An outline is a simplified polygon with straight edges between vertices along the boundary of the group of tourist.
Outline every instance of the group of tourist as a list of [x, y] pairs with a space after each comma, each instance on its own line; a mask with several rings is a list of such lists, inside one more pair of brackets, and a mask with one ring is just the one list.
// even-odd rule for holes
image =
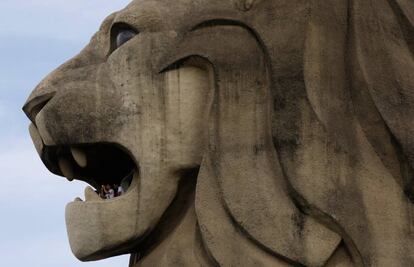
[[99, 194], [101, 198], [106, 199], [111, 199], [120, 196], [124, 193], [122, 186], [115, 184], [113, 186], [109, 184], [107, 184], [101, 186], [101, 189]]

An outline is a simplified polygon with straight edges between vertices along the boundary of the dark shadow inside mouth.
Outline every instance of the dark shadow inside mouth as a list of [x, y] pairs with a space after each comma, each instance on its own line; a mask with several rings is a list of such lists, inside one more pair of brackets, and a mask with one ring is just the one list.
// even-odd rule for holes
[[[60, 146], [48, 147], [45, 151], [44, 157], [42, 158], [47, 167], [55, 174], [66, 177], [84, 181], [88, 183], [98, 191], [101, 190], [102, 185], [110, 185], [111, 187], [120, 186], [127, 190], [132, 180], [133, 175], [138, 171], [138, 167], [130, 154], [121, 147], [115, 144], [100, 143], [96, 144], [69, 146]], [[75, 159], [70, 149], [75, 148], [82, 153], [86, 160], [86, 166], [81, 167]], [[60, 160], [65, 160], [73, 177], [67, 177], [59, 164]]]
[[92, 179], [99, 184], [103, 185], [106, 184], [121, 184], [121, 181], [136, 169], [136, 165], [129, 155], [119, 148], [113, 145], [93, 145], [84, 147], [80, 147], [85, 153], [87, 157], [87, 166], [81, 170], [80, 177], [83, 178]]

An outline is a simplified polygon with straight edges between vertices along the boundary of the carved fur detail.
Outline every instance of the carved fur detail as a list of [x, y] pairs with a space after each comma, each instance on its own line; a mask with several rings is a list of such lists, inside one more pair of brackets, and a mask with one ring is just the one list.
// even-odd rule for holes
[[[139, 165], [134, 195], [110, 204], [77, 204], [68, 214], [69, 235], [76, 255], [83, 260], [98, 259], [132, 252], [131, 266], [389, 266], [414, 266], [413, 198], [414, 137], [414, 3], [410, 0], [176, 0], [135, 0], [124, 10], [109, 17], [84, 51], [53, 73], [40, 84], [29, 99], [25, 109], [30, 116], [38, 115], [32, 128], [39, 152], [47, 164], [50, 158], [44, 146], [103, 143], [121, 146]], [[131, 26], [138, 35], [114, 50], [113, 31], [116, 23]], [[115, 234], [112, 224], [123, 230]]]

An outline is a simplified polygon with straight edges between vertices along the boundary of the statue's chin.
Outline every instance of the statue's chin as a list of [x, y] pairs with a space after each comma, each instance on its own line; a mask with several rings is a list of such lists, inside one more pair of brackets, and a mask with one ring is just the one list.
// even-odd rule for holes
[[98, 260], [125, 253], [131, 250], [131, 244], [135, 242], [151, 226], [143, 221], [137, 225], [139, 213], [136, 208], [138, 203], [138, 185], [139, 175], [135, 173], [130, 187], [124, 195], [110, 200], [103, 200], [95, 193], [90, 189], [86, 189], [85, 194], [85, 201], [77, 200], [68, 204], [66, 208], [66, 222], [69, 240], [72, 251], [77, 258], [82, 261], [89, 261]]

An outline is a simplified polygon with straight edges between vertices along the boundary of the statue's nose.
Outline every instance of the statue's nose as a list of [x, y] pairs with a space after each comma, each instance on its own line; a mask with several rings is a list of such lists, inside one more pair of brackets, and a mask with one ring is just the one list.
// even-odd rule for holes
[[53, 97], [55, 94], [55, 92], [49, 92], [51, 93], [46, 93], [35, 97], [30, 99], [23, 107], [23, 110], [28, 118], [35, 124], [35, 120], [37, 115]]

